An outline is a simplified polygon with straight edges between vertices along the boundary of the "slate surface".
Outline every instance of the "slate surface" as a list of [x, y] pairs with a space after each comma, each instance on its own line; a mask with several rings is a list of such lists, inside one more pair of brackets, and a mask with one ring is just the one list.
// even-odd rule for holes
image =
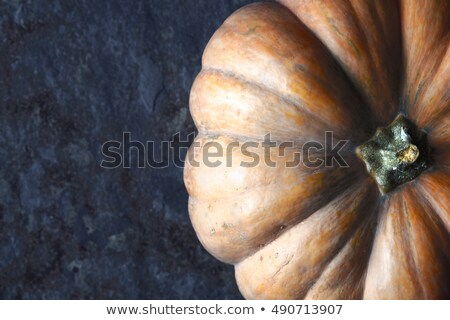
[[236, 9], [252, 1], [198, 0], [127, 0], [27, 1], [0, 1], [0, 298], [70, 299], [74, 298], [117, 299], [228, 299], [241, 298], [234, 280], [233, 268], [215, 260], [200, 245], [190, 224], [187, 211], [187, 196], [182, 179], [182, 169], [173, 165], [165, 169], [119, 169], [107, 170], [100, 167], [102, 142], [113, 139], [120, 140], [124, 131], [131, 131], [132, 139], [161, 141], [170, 139], [175, 132], [186, 134], [195, 130], [188, 111], [188, 95], [193, 80], [200, 68], [201, 54], [208, 40], [224, 19]]

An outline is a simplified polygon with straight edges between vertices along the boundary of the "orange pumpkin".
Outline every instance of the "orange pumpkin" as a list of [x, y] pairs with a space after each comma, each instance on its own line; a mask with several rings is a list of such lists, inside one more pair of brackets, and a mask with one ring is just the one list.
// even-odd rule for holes
[[[191, 221], [203, 246], [218, 259], [235, 265], [237, 283], [244, 297], [260, 299], [425, 299], [449, 298], [450, 280], [450, 212], [449, 208], [450, 174], [449, 128], [450, 70], [450, 0], [373, 1], [361, 0], [339, 1], [284, 0], [280, 3], [257, 3], [243, 8], [229, 17], [211, 39], [203, 55], [203, 68], [193, 84], [190, 100], [190, 110], [199, 133], [189, 151], [184, 173], [185, 184], [189, 193], [189, 210]], [[334, 139], [349, 140], [340, 154], [348, 165], [290, 166], [300, 147], [310, 140], [325, 144], [325, 131], [333, 131]], [[205, 164], [205, 153], [212, 153], [211, 145], [229, 151]], [[257, 157], [269, 156], [276, 165], [242, 165]], [[276, 147], [264, 148], [261, 144], [269, 132]], [[249, 141], [258, 142], [251, 150], [238, 147]], [[291, 141], [295, 144], [281, 150], [281, 142]], [[316, 160], [330, 157], [316, 150]]]

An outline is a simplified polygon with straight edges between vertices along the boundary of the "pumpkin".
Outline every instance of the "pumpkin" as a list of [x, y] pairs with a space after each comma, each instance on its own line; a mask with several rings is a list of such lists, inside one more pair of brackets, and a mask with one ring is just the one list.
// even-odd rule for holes
[[[210, 40], [203, 54], [202, 69], [194, 82], [190, 97], [190, 110], [199, 133], [188, 152], [183, 178], [189, 194], [189, 213], [194, 229], [203, 246], [218, 259], [234, 265], [237, 284], [244, 297], [250, 299], [430, 299], [449, 298], [450, 278], [450, 200], [450, 111], [449, 104], [450, 94], [450, 2], [446, 0], [403, 1], [368, 1], [284, 0], [279, 3], [256, 3], [240, 9], [227, 19]], [[332, 132], [334, 141], [347, 141], [339, 153], [345, 162], [344, 166], [321, 148], [309, 149], [308, 154], [301, 148], [311, 141], [327, 146], [326, 131]], [[302, 157], [313, 157], [311, 164], [291, 165], [299, 152]], [[269, 148], [263, 146], [268, 132], [275, 145]], [[275, 165], [252, 161], [267, 156]], [[216, 156], [205, 162], [205, 154]], [[241, 147], [250, 141], [252, 148]]]

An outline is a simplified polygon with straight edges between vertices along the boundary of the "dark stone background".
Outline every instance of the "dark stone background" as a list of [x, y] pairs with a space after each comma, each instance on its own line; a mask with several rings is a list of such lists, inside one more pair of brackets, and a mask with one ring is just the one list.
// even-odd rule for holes
[[233, 268], [214, 259], [201, 247], [190, 224], [187, 209], [187, 195], [182, 178], [182, 169], [173, 165], [166, 169], [104, 169], [100, 167], [102, 142], [113, 139], [120, 140], [124, 131], [129, 131], [135, 140], [169, 140], [178, 130], [184, 134], [195, 131], [188, 109], [189, 91], [193, 80], [200, 69], [201, 54], [208, 40], [225, 18], [238, 8], [252, 1], [246, 0], [92, 0], [26, 1], [0, 1], [0, 299], [90, 299], [228, 299], [241, 298], [235, 283]]

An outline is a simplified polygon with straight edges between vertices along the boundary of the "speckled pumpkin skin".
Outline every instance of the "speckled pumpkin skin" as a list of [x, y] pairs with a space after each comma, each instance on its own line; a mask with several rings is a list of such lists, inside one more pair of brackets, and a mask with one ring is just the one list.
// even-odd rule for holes
[[[425, 299], [449, 298], [450, 278], [450, 150], [450, 87], [450, 0], [368, 1], [283, 0], [278, 3], [257, 3], [243, 8], [229, 17], [211, 39], [204, 53], [203, 67], [192, 88], [190, 110], [199, 132], [195, 142], [201, 146], [212, 140], [225, 146], [233, 142], [260, 141], [270, 132], [274, 141], [323, 141], [325, 131], [333, 131], [336, 139], [350, 140], [343, 156], [350, 167], [323, 167], [314, 170], [303, 166], [288, 169], [284, 164], [293, 157], [294, 148], [280, 155], [277, 149], [271, 149], [271, 158], [278, 166], [241, 167], [239, 162], [249, 158], [237, 148], [233, 150], [233, 165], [227, 168], [223, 159], [221, 166], [212, 168], [205, 165], [195, 166], [186, 161], [184, 177], [189, 196], [189, 211], [192, 223], [202, 244], [216, 258], [235, 265], [237, 283], [244, 297], [252, 299]], [[401, 112], [427, 133], [432, 153], [432, 165], [415, 180], [404, 184], [388, 194], [382, 194], [354, 152], [356, 146], [370, 138], [378, 126], [388, 125]], [[200, 160], [202, 147], [190, 149], [188, 158]], [[262, 148], [255, 148], [255, 152], [263, 154]]]

